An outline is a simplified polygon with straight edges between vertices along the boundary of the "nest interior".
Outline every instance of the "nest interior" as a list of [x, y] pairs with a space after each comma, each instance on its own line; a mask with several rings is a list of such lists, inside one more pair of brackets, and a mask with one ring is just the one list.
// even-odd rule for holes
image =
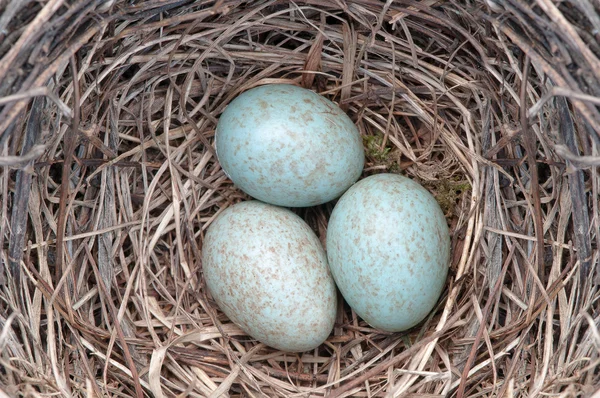
[[[591, 396], [600, 382], [600, 318], [597, 265], [600, 242], [598, 208], [600, 121], [600, 83], [597, 3], [536, 0], [527, 5], [519, 1], [286, 1], [10, 1], [0, 2], [0, 331], [0, 384], [7, 396], [207, 396], [292, 397]], [[312, 352], [293, 354], [277, 351], [250, 338], [221, 313], [203, 285], [201, 257], [204, 232], [221, 210], [248, 197], [234, 186], [221, 169], [214, 150], [214, 131], [219, 115], [231, 100], [250, 87], [283, 82], [309, 88], [339, 104], [359, 128], [367, 152], [363, 176], [385, 172], [402, 174], [420, 182], [438, 199], [450, 226], [453, 252], [446, 288], [435, 310], [418, 326], [404, 333], [385, 333], [370, 327], [344, 305], [339, 306], [335, 327], [327, 341]], [[323, 240], [332, 203], [297, 211]]]

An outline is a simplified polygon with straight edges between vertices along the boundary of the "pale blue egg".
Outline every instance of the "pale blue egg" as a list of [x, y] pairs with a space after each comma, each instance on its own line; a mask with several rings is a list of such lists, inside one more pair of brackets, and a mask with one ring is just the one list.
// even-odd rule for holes
[[286, 84], [275, 84], [257, 87], [242, 93], [229, 104], [219, 119], [216, 131], [216, 148], [219, 161], [224, 171], [238, 187], [251, 196], [264, 202], [287, 207], [306, 207], [328, 202], [340, 196], [360, 177], [364, 162], [364, 150], [360, 134], [350, 118], [334, 103], [310, 90]]
[[327, 234], [327, 251], [330, 269], [342, 295], [357, 314], [373, 327], [392, 332], [405, 330], [414, 326], [424, 319], [436, 304], [444, 287], [449, 265], [450, 251], [449, 231], [443, 212], [433, 196], [419, 184], [407, 178], [393, 174], [380, 174], [365, 178], [354, 185], [340, 198], [333, 211], [329, 222]]
[[257, 201], [246, 201], [225, 209], [211, 224], [204, 239], [202, 251], [203, 272], [207, 288], [222, 311], [249, 335], [271, 347], [290, 352], [301, 352], [315, 348], [327, 338], [333, 328], [336, 312], [337, 300], [335, 284], [328, 268], [326, 254], [317, 236], [303, 220], [289, 210]]

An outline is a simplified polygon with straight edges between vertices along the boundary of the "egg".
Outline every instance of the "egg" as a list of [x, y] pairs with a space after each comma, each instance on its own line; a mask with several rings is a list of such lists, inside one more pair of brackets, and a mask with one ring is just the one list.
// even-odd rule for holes
[[241, 94], [230, 103], [219, 118], [216, 130], [216, 150], [218, 159], [223, 169], [235, 185], [251, 196], [267, 203], [288, 207], [306, 207], [328, 202], [340, 196], [360, 177], [364, 162], [364, 150], [360, 134], [350, 118], [334, 103], [310, 90], [286, 84], [274, 84], [256, 87]]
[[450, 242], [449, 231], [443, 212], [433, 196], [417, 182], [403, 176], [392, 174], [380, 174], [365, 178], [354, 185], [339, 199], [332, 212], [327, 229], [327, 250], [329, 265], [335, 281], [345, 300], [356, 313], [373, 327], [390, 332], [402, 331], [414, 326], [424, 319], [436, 304], [444, 288], [450, 257]]
[[329, 335], [333, 327], [336, 311], [337, 300], [335, 284], [328, 268], [326, 254], [317, 236], [304, 221], [290, 210], [257, 201], [247, 201], [232, 206], [223, 211], [209, 226], [203, 243], [202, 256], [203, 273], [208, 290], [220, 309], [235, 323], [249, 335], [267, 345], [287, 352], [303, 352], [319, 346]]

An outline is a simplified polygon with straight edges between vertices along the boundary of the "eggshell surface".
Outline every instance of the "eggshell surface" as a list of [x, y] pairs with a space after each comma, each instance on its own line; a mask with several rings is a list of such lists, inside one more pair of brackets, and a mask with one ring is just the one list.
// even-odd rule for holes
[[274, 84], [256, 87], [241, 94], [228, 105], [218, 121], [216, 132], [216, 150], [219, 161], [224, 171], [239, 188], [256, 199], [272, 204], [289, 207], [306, 207], [328, 202], [338, 197], [360, 177], [364, 162], [364, 150], [360, 134], [351, 119], [334, 103], [310, 90], [286, 84]]
[[380, 174], [365, 178], [354, 185], [340, 198], [333, 211], [329, 222], [327, 234], [327, 250], [329, 265], [335, 281], [344, 298], [357, 314], [373, 327], [392, 332], [405, 330], [414, 326], [424, 319], [435, 305], [443, 289], [447, 274], [450, 255], [450, 243], [449, 230], [443, 213], [434, 197], [419, 184], [405, 177], [393, 174]]
[[246, 201], [225, 209], [209, 227], [204, 240], [202, 257], [204, 278], [209, 291], [221, 310], [235, 323], [252, 337], [272, 347], [288, 352], [301, 352], [315, 348], [327, 338], [333, 327], [336, 311], [337, 298], [335, 285], [327, 265], [326, 254], [318, 238], [304, 221], [289, 210], [257, 201]]

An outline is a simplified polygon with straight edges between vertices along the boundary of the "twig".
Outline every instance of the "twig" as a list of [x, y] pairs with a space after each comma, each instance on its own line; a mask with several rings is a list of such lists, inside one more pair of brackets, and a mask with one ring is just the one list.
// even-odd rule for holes
[[536, 247], [537, 251], [536, 260], [536, 271], [542, 280], [544, 277], [544, 250], [542, 210], [541, 206], [539, 180], [536, 157], [537, 151], [537, 140], [534, 131], [529, 128], [529, 123], [527, 115], [527, 89], [530, 66], [530, 59], [526, 55], [524, 69], [522, 75], [520, 98], [520, 115], [521, 129], [523, 132], [523, 140], [527, 155], [530, 177], [530, 195], [533, 200], [534, 227], [537, 240]]
[[63, 154], [64, 162], [62, 166], [61, 185], [59, 204], [57, 228], [56, 258], [55, 277], [60, 280], [60, 275], [64, 274], [66, 270], [63, 253], [66, 224], [69, 218], [66, 211], [68, 202], [70, 197], [70, 182], [73, 157], [76, 142], [76, 132], [79, 127], [79, 104], [78, 75], [74, 57], [69, 58], [72, 71], [74, 90], [74, 112], [72, 126], [65, 133], [63, 141], [64, 145]]
[[315, 72], [320, 71], [322, 51], [324, 39], [324, 35], [319, 31], [307, 55], [304, 67], [304, 72], [301, 81], [301, 85], [305, 88], [311, 88], [315, 77]]
[[30, 24], [27, 27], [19, 39], [5, 55], [0, 60], [0, 77], [4, 77], [7, 71], [16, 57], [23, 48], [31, 43], [32, 39], [37, 33], [37, 29], [42, 29], [44, 25], [50, 18], [61, 6], [64, 0], [51, 0], [45, 4], [43, 9], [35, 16], [35, 20]]
[[[21, 291], [20, 263], [23, 257], [23, 250], [27, 228], [29, 196], [31, 191], [32, 172], [31, 167], [17, 170], [16, 180], [15, 184], [16, 186], [12, 211], [11, 220], [12, 233], [10, 238], [8, 260], [10, 273], [17, 292]], [[44, 106], [44, 98], [38, 97], [33, 100], [30, 116], [27, 123], [25, 135], [25, 141], [22, 148], [22, 152], [29, 152], [24, 156], [27, 160], [27, 167], [31, 165], [39, 149], [34, 146], [40, 136], [42, 115]]]
[[512, 260], [514, 253], [515, 246], [513, 245], [509, 253], [508, 254], [499, 276], [497, 279], [484, 308], [478, 330], [473, 343], [471, 350], [464, 368], [462, 372], [459, 386], [456, 394], [457, 398], [463, 398], [465, 391], [466, 385], [471, 368], [474, 361], [484, 332], [487, 328], [486, 320], [487, 320], [492, 305], [496, 302], [495, 298], [500, 291], [504, 280], [504, 275]]
[[595, 96], [590, 95], [564, 88], [564, 87], [553, 86], [551, 90], [545, 93], [534, 105], [530, 107], [527, 113], [530, 118], [535, 117], [541, 110], [544, 105], [551, 99], [558, 96], [562, 96], [583, 101], [592, 103], [596, 105], [600, 105], [600, 98]]
[[580, 172], [579, 168], [580, 169], [585, 168], [596, 167], [600, 166], [600, 156], [579, 156], [572, 152], [574, 150], [576, 153], [579, 152], [577, 146], [574, 147], [570, 145], [569, 146], [557, 144], [554, 148], [557, 154], [563, 158], [568, 161], [568, 164], [573, 172]]
[[121, 327], [121, 321], [118, 316], [118, 312], [113, 302], [110, 298], [111, 297], [108, 290], [104, 284], [102, 276], [99, 271], [97, 265], [94, 263], [92, 253], [87, 245], [85, 249], [94, 271], [96, 281], [103, 294], [107, 299], [106, 302], [110, 312], [113, 322], [113, 326], [117, 334], [128, 367], [131, 372], [137, 398], [143, 398], [144, 396], [139, 378], [139, 374], [136, 367], [128, 347], [128, 345]]
[[[582, 170], [574, 170], [567, 175], [569, 183], [569, 188], [571, 195], [573, 224], [574, 224], [575, 245], [577, 249], [577, 253], [580, 263], [580, 291], [583, 295], [588, 285], [588, 276], [590, 271], [591, 259], [591, 244], [589, 234], [590, 219], [585, 190], [584, 176]], [[560, 130], [567, 148], [579, 161], [579, 151], [575, 136], [575, 127], [566, 100], [563, 96], [556, 99], [559, 114], [560, 124]], [[568, 166], [575, 160], [570, 156], [565, 158]]]
[[26, 154], [19, 156], [8, 156], [0, 157], [0, 166], [9, 166], [13, 168], [20, 169], [26, 168], [26, 167], [31, 165], [31, 163], [40, 157], [44, 152], [47, 146], [40, 144], [33, 146]]
[[64, 114], [70, 118], [72, 117], [72, 112], [70, 108], [53, 92], [46, 86], [41, 87], [37, 87], [20, 93], [10, 95], [0, 98], [0, 106], [11, 102], [39, 96], [45, 96], [54, 102], [57, 106]]

